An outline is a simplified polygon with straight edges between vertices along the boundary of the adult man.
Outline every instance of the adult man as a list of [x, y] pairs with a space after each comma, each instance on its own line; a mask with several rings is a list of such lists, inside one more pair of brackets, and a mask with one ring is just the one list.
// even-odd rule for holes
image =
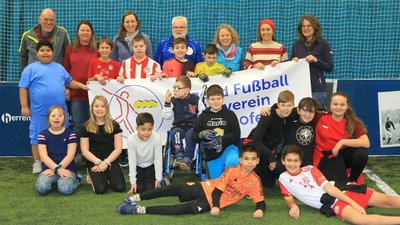
[[188, 46], [188, 50], [184, 58], [186, 58], [195, 64], [204, 61], [200, 45], [198, 42], [187, 35], [188, 27], [187, 22], [187, 18], [182, 16], [177, 16], [172, 19], [172, 37], [167, 37], [160, 41], [157, 48], [154, 59], [156, 61], [162, 66], [165, 61], [169, 59], [174, 57], [174, 53], [172, 51], [172, 42], [174, 38], [182, 37], [186, 39]]
[[39, 24], [36, 25], [31, 29], [23, 33], [20, 44], [19, 48], [20, 58], [20, 69], [21, 71], [30, 63], [38, 61], [36, 49], [36, 44], [41, 40], [48, 40], [53, 44], [54, 48], [54, 53], [53, 60], [58, 63], [62, 64], [65, 50], [70, 41], [68, 34], [65, 28], [55, 25], [55, 14], [53, 10], [49, 8], [45, 8], [47, 9], [43, 9], [39, 17]]

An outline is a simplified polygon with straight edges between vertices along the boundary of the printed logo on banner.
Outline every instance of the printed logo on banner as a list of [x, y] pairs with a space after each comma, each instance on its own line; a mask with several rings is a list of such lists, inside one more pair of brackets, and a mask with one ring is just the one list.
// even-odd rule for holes
[[[160, 100], [155, 93], [146, 87], [139, 85], [127, 85], [115, 91], [111, 91], [104, 88], [101, 89], [109, 95], [109, 104], [111, 109], [111, 115], [114, 120], [119, 123], [123, 132], [123, 136], [127, 138], [131, 134], [133, 133], [136, 126], [136, 117], [139, 113], [146, 112], [150, 113], [153, 115], [161, 114], [160, 113], [162, 109], [162, 104]], [[158, 117], [154, 116], [154, 130], [157, 131], [162, 125], [163, 121], [162, 117]], [[136, 95], [131, 93], [141, 93], [140, 95]]]
[[30, 117], [28, 116], [29, 117], [18, 115], [20, 116], [15, 116], [8, 113], [3, 113], [1, 116], [1, 120], [2, 122], [7, 124], [7, 123], [23, 121], [30, 121]]

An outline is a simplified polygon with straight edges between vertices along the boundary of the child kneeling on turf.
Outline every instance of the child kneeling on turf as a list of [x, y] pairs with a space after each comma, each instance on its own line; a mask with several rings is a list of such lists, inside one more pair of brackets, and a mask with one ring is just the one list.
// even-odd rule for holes
[[[218, 179], [206, 181], [198, 183], [189, 182], [185, 184], [175, 184], [137, 194], [125, 199], [123, 204], [119, 205], [116, 210], [122, 214], [160, 214], [167, 215], [190, 214], [198, 214], [210, 211], [211, 215], [218, 215], [221, 209], [238, 201], [249, 195], [256, 204], [256, 210], [253, 214], [253, 217], [262, 217], [266, 208], [260, 180], [253, 170], [259, 161], [259, 156], [257, 150], [249, 144], [241, 150], [240, 161], [240, 165], [228, 168]], [[137, 202], [145, 200], [168, 196], [178, 196], [180, 201], [185, 203], [175, 205], [153, 206], [146, 207], [138, 205]]]
[[210, 179], [218, 178], [223, 172], [227, 168], [231, 166], [235, 166], [239, 164], [239, 153], [237, 145], [240, 139], [240, 128], [238, 119], [234, 112], [228, 109], [224, 104], [224, 96], [223, 89], [218, 85], [211, 85], [207, 90], [207, 102], [209, 107], [200, 114], [193, 127], [193, 140], [201, 145], [203, 152], [202, 154], [207, 164]]
[[279, 178], [281, 192], [289, 209], [289, 215], [298, 220], [300, 216], [300, 210], [293, 197], [296, 198], [308, 206], [319, 209], [321, 213], [328, 216], [332, 215], [336, 215], [337, 217], [353, 224], [400, 224], [400, 216], [388, 216], [367, 214], [365, 210], [368, 206], [372, 206], [384, 208], [400, 208], [400, 197], [396, 196], [391, 196], [378, 192], [363, 185], [349, 185], [343, 188], [343, 192], [326, 180], [325, 176], [319, 171], [317, 167], [311, 166], [300, 167], [302, 160], [302, 151], [297, 145], [288, 145], [284, 147], [282, 155], [282, 162], [286, 168], [286, 172], [282, 173]]
[[66, 118], [66, 114], [61, 106], [51, 106], [47, 113], [47, 122], [49, 128], [39, 133], [38, 140], [38, 146], [40, 158], [44, 164], [42, 171], [39, 175], [36, 182], [36, 190], [39, 194], [43, 195], [47, 194], [57, 186], [59, 192], [66, 195], [74, 193], [77, 189], [80, 183], [76, 172], [77, 168], [74, 159], [77, 147], [77, 140], [76, 133], [69, 129], [64, 127]]
[[136, 132], [132, 134], [128, 137], [128, 148], [129, 170], [129, 175], [131, 187], [128, 193], [140, 193], [147, 190], [160, 187], [162, 178], [162, 145], [160, 136], [153, 130], [154, 126], [154, 121], [153, 116], [149, 113], [140, 113], [136, 118], [137, 127], [136, 128]]
[[[186, 76], [178, 76], [176, 80], [173, 91], [167, 90], [165, 98], [165, 104], [162, 110], [162, 114], [165, 119], [173, 119], [173, 127], [171, 131], [171, 143], [176, 155], [176, 160], [181, 170], [190, 170], [190, 164], [194, 156], [195, 145], [193, 141], [193, 125], [197, 118], [198, 113], [203, 110], [204, 106], [198, 95], [192, 94], [190, 93], [191, 89], [191, 80]], [[184, 148], [182, 140], [184, 139], [186, 144]]]

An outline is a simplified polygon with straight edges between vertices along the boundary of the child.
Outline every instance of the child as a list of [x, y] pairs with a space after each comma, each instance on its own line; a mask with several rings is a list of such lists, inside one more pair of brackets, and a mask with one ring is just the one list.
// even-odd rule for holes
[[161, 67], [157, 62], [150, 58], [146, 54], [146, 49], [147, 47], [145, 37], [138, 35], [133, 38], [132, 42], [132, 46], [133, 56], [127, 59], [122, 62], [120, 70], [118, 74], [117, 81], [123, 83], [125, 79], [145, 78], [149, 77], [153, 81], [158, 78], [161, 71]]
[[208, 76], [212, 76], [220, 74], [224, 73], [225, 67], [221, 64], [217, 62], [216, 63], [217, 54], [218, 56], [218, 51], [217, 47], [213, 44], [208, 44], [205, 49], [204, 53], [203, 53], [205, 60], [205, 62], [201, 62], [197, 64], [195, 70], [194, 74], [201, 77], [202, 73]]
[[[191, 80], [186, 76], [178, 76], [176, 80], [173, 93], [169, 90], [167, 90], [165, 103], [162, 114], [165, 119], [170, 119], [174, 118], [172, 131], [172, 141], [171, 139], [172, 146], [176, 155], [176, 160], [182, 170], [190, 170], [190, 164], [194, 156], [195, 145], [193, 141], [193, 125], [197, 118], [197, 116], [204, 108], [204, 106], [198, 95], [191, 94]], [[185, 139], [186, 145], [184, 150], [182, 143], [183, 139]]]
[[248, 138], [243, 142], [246, 143], [250, 140], [254, 141], [260, 152], [260, 162], [255, 170], [257, 174], [261, 179], [264, 187], [273, 188], [275, 184], [275, 179], [277, 178], [276, 173], [280, 173], [275, 169], [277, 160], [276, 158], [277, 148], [279, 144], [281, 144], [283, 136], [283, 130], [286, 122], [286, 118], [291, 115], [294, 104], [294, 96], [292, 92], [288, 90], [285, 90], [280, 93], [278, 97], [278, 103], [272, 107], [271, 115], [261, 117], [257, 125], [250, 133]]
[[154, 125], [154, 121], [153, 116], [149, 113], [140, 113], [136, 118], [136, 130], [138, 131], [130, 135], [128, 139], [129, 176], [131, 187], [128, 193], [141, 193], [151, 189], [160, 187], [162, 178], [162, 145], [160, 136], [155, 132], [153, 131]]
[[[295, 202], [294, 197], [310, 207], [320, 209], [320, 212], [328, 216], [335, 215], [339, 218], [353, 224], [400, 224], [400, 216], [387, 216], [367, 214], [365, 210], [368, 206], [372, 206], [384, 208], [400, 208], [400, 197], [390, 196], [359, 185], [351, 185], [345, 188], [353, 188], [364, 189], [362, 193], [348, 190], [343, 192], [336, 187], [329, 183], [319, 170], [313, 166], [300, 167], [302, 160], [302, 153], [299, 147], [295, 145], [288, 145], [283, 149], [282, 162], [285, 166], [287, 171], [281, 174], [279, 178], [281, 191], [284, 198], [289, 209], [289, 215], [296, 219], [300, 219], [300, 210]], [[326, 202], [325, 199], [332, 199], [332, 202], [323, 204], [321, 201]]]
[[183, 75], [185, 75], [189, 77], [194, 77], [194, 73], [195, 65], [194, 63], [185, 58], [185, 56], [188, 50], [187, 42], [185, 38], [180, 37], [176, 38], [172, 41], [172, 52], [174, 53], [175, 57], [168, 60], [164, 62], [163, 67], [163, 73], [165, 73], [167, 78], [177, 77]]
[[200, 114], [195, 123], [193, 129], [193, 140], [197, 143], [201, 143], [201, 147], [204, 152], [205, 160], [207, 164], [210, 179], [214, 179], [219, 177], [227, 167], [234, 166], [239, 164], [239, 154], [237, 146], [239, 142], [241, 133], [238, 119], [234, 112], [228, 109], [224, 104], [224, 96], [223, 89], [218, 85], [211, 85], [207, 90], [207, 102], [210, 106]]
[[72, 79], [65, 69], [58, 63], [52, 62], [53, 56], [53, 44], [46, 40], [41, 40], [36, 45], [37, 54], [39, 61], [30, 64], [23, 70], [19, 84], [19, 91], [22, 116], [31, 116], [29, 129], [30, 131], [30, 140], [34, 162], [32, 172], [36, 174], [42, 172], [42, 164], [39, 157], [38, 146], [38, 139], [37, 139], [39, 132], [47, 128], [46, 119], [46, 114], [52, 105], [60, 105], [67, 112], [67, 107], [65, 102], [66, 96], [65, 86], [74, 89], [79, 89], [88, 90], [87, 86]]
[[[254, 147], [246, 146], [241, 150], [240, 161], [240, 165], [229, 168], [224, 172], [220, 178], [213, 180], [206, 181], [198, 183], [189, 182], [185, 184], [175, 184], [137, 194], [125, 199], [123, 204], [119, 205], [116, 210], [122, 214], [160, 214], [167, 215], [190, 214], [198, 214], [210, 211], [211, 215], [215, 216], [219, 214], [220, 209], [232, 204], [242, 199], [248, 195], [256, 204], [256, 210], [253, 214], [253, 217], [262, 217], [266, 207], [259, 178], [256, 175], [253, 170], [259, 161], [259, 156], [257, 151]], [[158, 206], [147, 207], [138, 205], [138, 201], [162, 197], [167, 196], [179, 196], [180, 202], [186, 203], [176, 205]]]
[[36, 182], [36, 191], [42, 195], [46, 195], [57, 186], [59, 192], [65, 195], [69, 195], [75, 192], [79, 185], [79, 180], [76, 172], [77, 168], [74, 159], [77, 146], [77, 140], [76, 133], [69, 129], [64, 127], [66, 119], [66, 114], [61, 106], [51, 106], [46, 117], [49, 128], [40, 132], [38, 139], [38, 146], [40, 158], [44, 164], [42, 171], [39, 175]]
[[92, 81], [97, 80], [100, 84], [105, 85], [107, 80], [112, 79], [116, 79], [118, 75], [120, 69], [120, 65], [117, 61], [110, 59], [110, 55], [113, 48], [113, 43], [110, 39], [106, 37], [102, 37], [97, 43], [97, 50], [100, 55], [100, 58], [95, 58], [90, 61], [89, 66], [87, 77], [88, 77], [88, 81]]
[[122, 143], [122, 131], [118, 123], [111, 119], [109, 106], [107, 100], [104, 96], [95, 96], [91, 105], [90, 112], [90, 118], [84, 125], [81, 131], [80, 139], [82, 154], [87, 160], [88, 181], [95, 193], [102, 194], [106, 192], [108, 188], [108, 184], [110, 184], [112, 190], [118, 192], [123, 192], [125, 189], [125, 179], [121, 168], [116, 160], [121, 153]]

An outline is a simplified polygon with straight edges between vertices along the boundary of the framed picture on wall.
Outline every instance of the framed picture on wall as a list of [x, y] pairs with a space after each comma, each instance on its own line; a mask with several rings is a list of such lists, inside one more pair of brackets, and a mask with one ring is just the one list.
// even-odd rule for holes
[[400, 99], [400, 91], [391, 91], [387, 92], [378, 92], [378, 101], [379, 117], [380, 139], [380, 144], [381, 148], [388, 147], [395, 147], [400, 146], [400, 101], [397, 100]]

